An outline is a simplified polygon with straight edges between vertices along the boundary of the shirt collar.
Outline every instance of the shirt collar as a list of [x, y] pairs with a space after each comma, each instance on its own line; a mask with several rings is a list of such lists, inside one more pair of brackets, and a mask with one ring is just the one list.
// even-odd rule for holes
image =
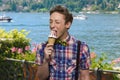
[[64, 46], [67, 46], [69, 43], [70, 39], [70, 35], [66, 35], [68, 36], [63, 40], [58, 40], [60, 39], [56, 40], [56, 43], [61, 44]]
[[70, 35], [68, 33], [67, 37], [62, 41], [69, 42], [70, 38]]

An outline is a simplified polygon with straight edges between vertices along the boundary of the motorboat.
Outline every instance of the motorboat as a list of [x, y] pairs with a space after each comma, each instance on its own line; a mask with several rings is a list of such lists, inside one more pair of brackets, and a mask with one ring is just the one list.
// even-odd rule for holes
[[86, 20], [87, 18], [87, 16], [83, 14], [80, 14], [75, 16], [74, 15], [74, 19]]
[[11, 22], [12, 18], [8, 16], [3, 15], [1, 16], [0, 17], [0, 22]]

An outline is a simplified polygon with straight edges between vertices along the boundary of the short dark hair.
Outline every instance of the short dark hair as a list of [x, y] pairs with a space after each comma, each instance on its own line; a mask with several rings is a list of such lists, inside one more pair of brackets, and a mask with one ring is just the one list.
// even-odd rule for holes
[[70, 13], [66, 7], [59, 5], [55, 6], [50, 10], [50, 15], [55, 12], [57, 12], [64, 15], [65, 17], [65, 23], [70, 22], [72, 23], [73, 19], [72, 13]]

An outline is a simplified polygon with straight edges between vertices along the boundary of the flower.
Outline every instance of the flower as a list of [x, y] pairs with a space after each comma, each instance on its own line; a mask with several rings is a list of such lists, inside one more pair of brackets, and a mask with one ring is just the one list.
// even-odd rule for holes
[[90, 58], [91, 57], [92, 58], [96, 58], [96, 56], [97, 56], [95, 52], [91, 52]]
[[32, 51], [32, 53], [35, 53], [37, 50], [37, 48], [33, 48]]
[[35, 43], [33, 44], [34, 48], [32, 49], [32, 53], [36, 53], [37, 49], [40, 48], [41, 48], [41, 46]]
[[30, 50], [30, 46], [25, 46], [25, 50]]
[[23, 49], [22, 48], [18, 48], [18, 53], [22, 53], [23, 51]]
[[111, 63], [116, 64], [120, 62], [120, 58], [118, 58], [111, 61], [113, 62]]
[[16, 47], [12, 47], [11, 50], [12, 52], [16, 52], [17, 50], [17, 48]]

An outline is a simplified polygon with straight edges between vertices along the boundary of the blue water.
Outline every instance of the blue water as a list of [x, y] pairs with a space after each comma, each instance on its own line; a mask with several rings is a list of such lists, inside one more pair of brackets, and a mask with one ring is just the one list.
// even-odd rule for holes
[[[100, 55], [102, 53], [106, 53], [109, 57], [110, 58], [120, 57], [120, 14], [85, 14], [89, 17], [88, 18], [87, 20], [74, 20], [70, 30], [70, 34], [74, 35], [77, 38], [81, 40], [86, 42], [89, 46], [91, 51], [95, 51], [96, 53]], [[0, 28], [4, 29], [8, 31], [13, 29], [17, 29], [19, 30], [24, 29], [30, 32], [28, 36], [31, 40], [31, 44], [35, 43], [39, 43], [47, 40], [47, 38], [49, 31], [49, 14], [47, 13], [6, 13], [6, 15], [11, 16], [13, 19], [14, 20], [10, 23], [0, 23]], [[2, 14], [1, 12], [0, 15]]]

